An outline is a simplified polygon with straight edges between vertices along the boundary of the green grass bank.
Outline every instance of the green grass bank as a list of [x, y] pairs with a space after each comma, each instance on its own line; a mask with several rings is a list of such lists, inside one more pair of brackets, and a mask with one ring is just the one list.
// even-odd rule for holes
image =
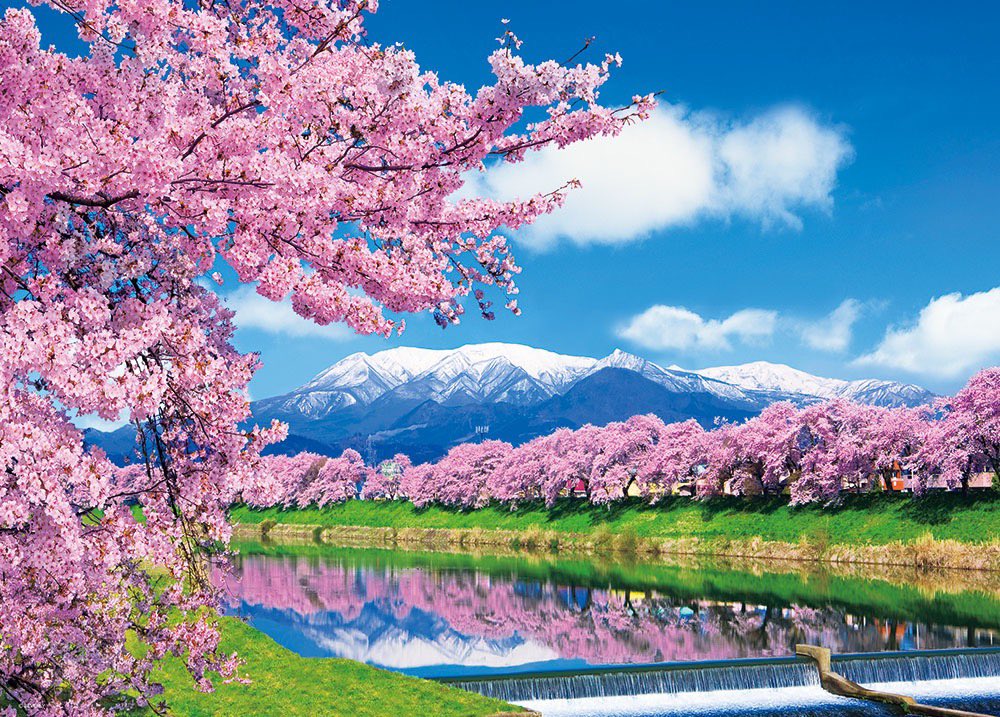
[[827, 508], [813, 505], [793, 507], [782, 500], [755, 500], [730, 498], [696, 501], [685, 498], [671, 499], [654, 506], [628, 501], [604, 507], [589, 505], [581, 501], [563, 501], [548, 509], [541, 505], [529, 505], [514, 510], [502, 505], [467, 511], [433, 506], [420, 509], [405, 501], [381, 502], [357, 500], [324, 508], [254, 510], [239, 506], [232, 511], [233, 522], [249, 524], [272, 523], [329, 527], [339, 526], [454, 529], [523, 530], [531, 527], [576, 534], [591, 534], [603, 528], [616, 533], [631, 530], [639, 537], [723, 539], [759, 539], [794, 543], [804, 539], [824, 538], [843, 544], [882, 544], [919, 539], [929, 534], [935, 539], [984, 544], [1000, 538], [1000, 494], [992, 492], [966, 496], [956, 493], [936, 494], [918, 498], [880, 494], [849, 496], [839, 506]]
[[[168, 714], [187, 717], [313, 717], [319, 715], [334, 717], [384, 717], [388, 715], [438, 715], [442, 717], [478, 717], [527, 714], [506, 703], [425, 680], [377, 669], [347, 659], [302, 658], [279, 645], [269, 637], [234, 618], [221, 618], [223, 652], [237, 651], [245, 662], [239, 674], [252, 680], [250, 684], [223, 684], [216, 679], [214, 693], [198, 693], [180, 659], [170, 657], [162, 661], [152, 678], [164, 686], [163, 698], [168, 706]], [[148, 710], [139, 713], [144, 717], [154, 714]]]
[[383, 502], [353, 501], [324, 508], [255, 510], [236, 506], [230, 515], [244, 537], [310, 536], [330, 542], [384, 545], [415, 543], [490, 547], [494, 545], [588, 552], [686, 553], [847, 562], [1000, 569], [1000, 495], [992, 492], [968, 495], [936, 494], [918, 498], [881, 494], [849, 496], [836, 506], [790, 506], [782, 499], [750, 500], [729, 497], [697, 502], [686, 498], [670, 499], [652, 507], [637, 501], [598, 506], [568, 499], [553, 506], [527, 505], [514, 510], [502, 505], [467, 511], [433, 506], [420, 509], [405, 501]]

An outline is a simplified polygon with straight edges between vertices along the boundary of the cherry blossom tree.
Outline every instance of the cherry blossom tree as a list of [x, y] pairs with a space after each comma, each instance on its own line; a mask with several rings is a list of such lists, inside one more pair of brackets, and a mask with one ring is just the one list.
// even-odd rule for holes
[[831, 503], [838, 498], [845, 487], [859, 489], [871, 474], [871, 466], [860, 447], [858, 428], [865, 418], [864, 408], [847, 400], [837, 399], [806, 407], [800, 412], [799, 453], [798, 477], [790, 485], [792, 502], [796, 504], [812, 502]]
[[369, 473], [365, 482], [362, 492], [362, 498], [367, 499], [396, 500], [405, 496], [401, 485], [402, 477], [412, 464], [408, 456], [398, 452], [392, 459], [383, 461], [377, 468]]
[[[963, 389], [952, 398], [947, 407], [949, 411], [944, 421], [947, 430], [956, 440], [956, 450], [969, 453], [970, 463], [993, 473], [995, 486], [1000, 480], [1000, 368], [994, 367], [981, 371], [972, 377]], [[967, 489], [967, 480], [962, 486]]]
[[400, 479], [400, 488], [403, 494], [418, 507], [423, 507], [432, 502], [436, 493], [432, 483], [435, 477], [435, 466], [429, 462], [405, 467]]
[[662, 430], [659, 441], [639, 459], [637, 467], [636, 481], [642, 495], [649, 496], [655, 504], [662, 496], [667, 495], [679, 484], [696, 481], [699, 469], [706, 465], [706, 432], [696, 420], [691, 420], [668, 424]]
[[430, 479], [423, 484], [423, 493], [419, 499], [421, 503], [436, 502], [447, 505], [469, 508], [483, 507], [490, 502], [490, 496], [486, 489], [488, 480], [512, 450], [512, 446], [504, 441], [489, 440], [478, 443], [466, 443], [453, 447], [434, 467]]
[[560, 496], [575, 492], [578, 486], [582, 488], [588, 501], [592, 499], [593, 493], [592, 481], [594, 464], [602, 444], [602, 428], [587, 424], [574, 431], [569, 430], [557, 431], [552, 446], [552, 467], [547, 476], [547, 480], [543, 487], [543, 493], [547, 503], [551, 505]]
[[352, 449], [346, 449], [340, 457], [322, 459], [315, 468], [315, 477], [297, 494], [297, 502], [300, 508], [310, 505], [323, 507], [331, 503], [338, 503], [356, 497], [358, 493], [358, 486], [363, 483], [368, 471], [360, 454]]
[[724, 422], [705, 434], [702, 446], [705, 458], [705, 464], [695, 483], [695, 494], [702, 499], [720, 495], [725, 492], [725, 487], [734, 477], [735, 472], [740, 468], [736, 443], [739, 424]]
[[549, 479], [549, 474], [553, 466], [552, 455], [553, 447], [558, 439], [556, 433], [537, 437], [510, 451], [499, 463], [496, 468], [487, 478], [486, 491], [495, 500], [515, 507], [520, 503], [541, 499], [543, 495], [543, 487]]
[[922, 448], [917, 457], [919, 478], [917, 484], [917, 491], [925, 490], [928, 477], [937, 473], [948, 486], [960, 486], [963, 491], [968, 491], [973, 475], [980, 471], [992, 471], [995, 486], [1000, 478], [1000, 368], [990, 368], [979, 372], [953, 397], [939, 401], [935, 409], [943, 415], [939, 420], [932, 420], [925, 424]]
[[891, 477], [895, 470], [914, 469], [923, 438], [924, 410], [901, 407], [891, 408], [865, 406], [857, 408], [859, 420], [857, 427], [859, 451], [862, 456], [864, 464], [870, 467], [874, 484], [887, 491], [892, 490]]
[[492, 498], [514, 505], [520, 502], [540, 498], [550, 507], [557, 499], [574, 491], [580, 485], [589, 499], [593, 465], [603, 439], [603, 428], [587, 425], [577, 430], [562, 427], [550, 434], [536, 438], [516, 448], [502, 461], [488, 479], [486, 488]]
[[244, 503], [253, 507], [265, 507], [280, 506], [286, 508], [297, 506], [301, 492], [315, 479], [319, 466], [326, 457], [310, 452], [303, 452], [292, 456], [280, 454], [276, 455], [262, 456], [258, 461], [253, 480], [244, 489], [241, 496]]
[[[661, 440], [664, 429], [663, 421], [654, 415], [636, 415], [623, 422], [611, 423], [600, 430], [601, 440], [591, 469], [590, 498], [592, 502], [600, 504], [627, 497], [631, 486], [637, 483], [638, 465], [654, 448]], [[638, 484], [641, 490], [647, 484], [643, 482]]]
[[[441, 325], [458, 322], [468, 293], [498, 291], [516, 313], [516, 266], [500, 227], [517, 228], [561, 204], [565, 188], [508, 202], [454, 197], [466, 172], [480, 170], [486, 161], [518, 162], [529, 151], [616, 132], [652, 107], [648, 97], [614, 110], [597, 104], [598, 93], [617, 57], [591, 64], [526, 63], [516, 51], [521, 42], [508, 31], [489, 60], [496, 80], [473, 94], [420, 69], [411, 51], [366, 40], [363, 13], [377, 9], [376, 0], [233, 2], [49, 0], [75, 23], [86, 50], [76, 57], [43, 46], [30, 9], [9, 8], [0, 22], [0, 375], [5, 398], [0, 403], [0, 603], [0, 685], [7, 701], [32, 714], [102, 715], [126, 691], [149, 699], [151, 665], [166, 652], [181, 654], [203, 689], [207, 669], [233, 675], [234, 660], [217, 655], [210, 614], [195, 608], [216, 603], [204, 570], [206, 551], [229, 538], [226, 508], [269, 472], [258, 467], [260, 449], [284, 436], [282, 425], [241, 430], [249, 414], [246, 388], [258, 361], [232, 348], [232, 315], [199, 280], [222, 260], [268, 300], [289, 298], [297, 314], [323, 324], [342, 321], [360, 333], [384, 335], [403, 330], [405, 312], [430, 312]], [[115, 469], [99, 449], [86, 448], [70, 417], [91, 414], [111, 421], [124, 415], [136, 429], [136, 474], [125, 492], [114, 486]], [[176, 582], [167, 590], [154, 590], [145, 565], [160, 564]], [[124, 647], [129, 632], [148, 648], [140, 659]], [[484, 293], [476, 293], [481, 313], [493, 317]], [[129, 504], [139, 505], [146, 520], [135, 522]], [[521, 124], [530, 107], [543, 119]], [[178, 607], [188, 619], [166, 620]]]
[[739, 460], [744, 467], [749, 484], [745, 483], [741, 492], [752, 493], [775, 494], [783, 489], [799, 464], [801, 429], [799, 409], [789, 402], [779, 402], [766, 407], [760, 415], [743, 424], [737, 431], [736, 442]]
[[935, 477], [946, 487], [967, 490], [975, 467], [973, 456], [957, 422], [944, 419], [925, 421], [921, 426], [920, 447], [912, 462], [914, 469], [911, 488], [915, 494], [920, 495], [926, 492]]
[[[699, 495], [715, 495], [724, 490], [737, 495], [773, 495], [779, 493], [800, 473], [802, 452], [811, 435], [803, 426], [803, 416], [812, 416], [815, 420], [825, 415], [816, 408], [808, 415], [789, 402], [778, 402], [767, 407], [758, 416], [739, 424], [725, 423], [705, 436], [706, 470], [699, 482]], [[823, 447], [821, 443], [814, 446], [817, 450]]]

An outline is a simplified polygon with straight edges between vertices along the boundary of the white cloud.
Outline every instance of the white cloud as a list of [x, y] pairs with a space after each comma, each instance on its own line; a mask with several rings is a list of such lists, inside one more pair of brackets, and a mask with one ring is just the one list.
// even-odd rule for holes
[[344, 324], [334, 324], [322, 326], [302, 317], [295, 313], [288, 299], [278, 302], [274, 302], [259, 295], [252, 286], [242, 286], [232, 292], [223, 296], [227, 307], [235, 312], [234, 324], [241, 329], [257, 329], [268, 333], [296, 337], [315, 337], [338, 341], [345, 341], [355, 336]]
[[741, 310], [722, 320], [705, 319], [698, 314], [682, 307], [655, 305], [632, 318], [617, 331], [619, 336], [651, 350], [663, 350], [670, 349], [687, 350], [692, 349], [723, 350], [731, 348], [730, 339], [735, 338], [745, 342], [760, 342], [773, 337], [778, 317], [776, 312], [758, 309], [747, 309]]
[[805, 344], [814, 349], [824, 351], [842, 352], [848, 348], [851, 341], [854, 325], [862, 313], [862, 305], [859, 301], [850, 298], [843, 301], [840, 305], [824, 318], [816, 322], [804, 324], [801, 329], [801, 335]]
[[905, 326], [889, 328], [881, 342], [874, 351], [857, 359], [855, 363], [900, 369], [918, 374], [948, 378], [952, 378], [981, 367], [1000, 357], [1000, 287], [966, 296], [959, 293], [948, 294], [931, 300], [920, 312], [915, 322]]
[[830, 210], [837, 172], [854, 154], [841, 128], [824, 125], [799, 107], [777, 108], [742, 124], [728, 123], [706, 114], [693, 114], [680, 107], [665, 105], [657, 109], [647, 121], [628, 126], [617, 138], [596, 138], [561, 149], [549, 148], [527, 155], [522, 163], [494, 165], [486, 173], [468, 174], [469, 184], [459, 196], [477, 195], [508, 199], [551, 190], [576, 177], [584, 186], [570, 192], [564, 206], [522, 231], [520, 239], [535, 248], [546, 248], [562, 238], [578, 243], [621, 243], [639, 239], [658, 229], [691, 224], [705, 217], [728, 218], [739, 215], [768, 226], [777, 224], [801, 229], [802, 221], [796, 212], [805, 209]]
[[834, 203], [831, 194], [835, 185], [837, 172], [854, 154], [841, 129], [821, 126], [816, 119], [795, 108], [784, 108], [764, 115], [743, 126], [735, 127], [717, 137], [718, 154], [727, 174], [720, 187], [718, 200], [722, 211], [757, 218], [766, 225], [775, 221], [800, 230], [803, 222], [793, 211], [798, 208], [811, 207], [829, 211]]

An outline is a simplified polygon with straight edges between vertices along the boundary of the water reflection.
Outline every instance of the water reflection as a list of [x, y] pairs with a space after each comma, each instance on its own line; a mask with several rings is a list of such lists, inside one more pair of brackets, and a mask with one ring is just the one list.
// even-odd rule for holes
[[427, 556], [379, 551], [339, 551], [324, 559], [246, 554], [238, 558], [227, 573], [217, 569], [215, 578], [228, 595], [229, 609], [301, 655], [345, 657], [422, 676], [438, 676], [573, 668], [587, 666], [790, 655], [797, 642], [825, 645], [837, 653], [998, 645], [1000, 603], [995, 594], [975, 592], [930, 596], [910, 586], [823, 576], [762, 575], [710, 569], [693, 570], [666, 566], [641, 566], [632, 570], [606, 569], [592, 564]]

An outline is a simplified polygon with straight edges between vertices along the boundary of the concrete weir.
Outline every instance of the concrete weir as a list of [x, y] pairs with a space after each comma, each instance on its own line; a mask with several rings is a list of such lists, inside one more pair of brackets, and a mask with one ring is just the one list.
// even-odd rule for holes
[[832, 657], [829, 649], [811, 645], [800, 645], [795, 648], [797, 655], [812, 659], [818, 669], [821, 687], [834, 695], [877, 702], [898, 707], [905, 714], [925, 715], [929, 717], [991, 717], [980, 713], [921, 704], [912, 697], [869, 689], [851, 680], [832, 670]]
[[576, 670], [514, 673], [436, 678], [454, 686], [545, 712], [542, 706], [555, 707], [558, 714], [571, 714], [564, 703], [580, 702], [579, 714], [596, 715], [595, 701], [642, 697], [654, 711], [665, 707], [663, 714], [673, 714], [679, 697], [696, 695], [708, 699], [714, 694], [727, 703], [743, 698], [751, 708], [766, 704], [793, 713], [796, 700], [807, 699], [812, 705], [822, 694], [880, 702], [903, 713], [945, 717], [984, 717], [974, 712], [921, 704], [912, 697], [869, 689], [862, 685], [911, 685], [952, 683], [964, 680], [991, 682], [1000, 678], [1000, 648], [917, 650], [907, 652], [855, 653], [832, 656], [827, 649], [800, 644], [796, 655], [697, 662], [673, 662], [631, 666], [621, 665], [591, 666]]

